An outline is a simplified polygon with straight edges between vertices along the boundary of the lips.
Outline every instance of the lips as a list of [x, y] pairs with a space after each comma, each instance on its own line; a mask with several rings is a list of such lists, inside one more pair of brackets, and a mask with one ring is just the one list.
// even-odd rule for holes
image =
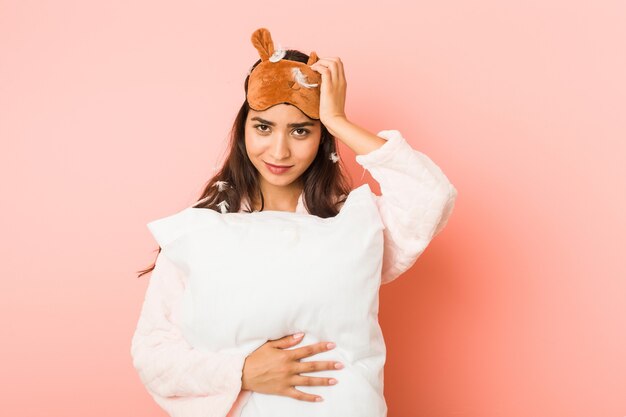
[[279, 165], [271, 164], [266, 162], [264, 162], [268, 165], [278, 168], [288, 168], [292, 166], [283, 165]]
[[286, 172], [293, 166], [279, 166], [271, 164], [265, 162], [266, 166], [270, 172], [274, 173], [275, 174], [281, 174]]

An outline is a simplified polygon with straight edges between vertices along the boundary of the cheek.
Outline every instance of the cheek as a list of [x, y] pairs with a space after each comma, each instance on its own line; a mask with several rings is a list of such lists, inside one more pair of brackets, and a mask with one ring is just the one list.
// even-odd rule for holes
[[297, 149], [296, 154], [299, 160], [309, 162], [309, 163], [314, 160], [318, 152], [318, 146], [310, 142], [305, 144]]
[[258, 140], [258, 138], [253, 131], [246, 131], [245, 138], [245, 142], [246, 148], [249, 154], [254, 155], [258, 154], [258, 153], [262, 152], [263, 147], [262, 142]]

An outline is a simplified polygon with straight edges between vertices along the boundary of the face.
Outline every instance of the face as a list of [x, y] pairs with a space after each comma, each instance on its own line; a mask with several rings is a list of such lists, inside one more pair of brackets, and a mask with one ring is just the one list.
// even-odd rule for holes
[[[259, 172], [259, 179], [263, 188], [274, 187], [286, 187], [295, 184], [301, 175], [310, 165], [315, 158], [320, 144], [321, 134], [321, 125], [319, 120], [311, 119], [295, 106], [282, 103], [260, 112], [250, 109], [246, 122], [245, 133], [245, 141], [248, 157]], [[287, 169], [272, 169], [268, 164], [290, 167]]]

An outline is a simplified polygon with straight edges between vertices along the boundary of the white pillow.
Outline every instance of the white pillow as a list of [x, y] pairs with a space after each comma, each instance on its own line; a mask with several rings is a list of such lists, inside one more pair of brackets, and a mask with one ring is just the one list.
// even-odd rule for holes
[[301, 361], [342, 361], [345, 369], [319, 371], [301, 374], [322, 377], [335, 377], [340, 383], [332, 386], [296, 386], [301, 391], [322, 396], [323, 402], [307, 402], [288, 397], [252, 392], [240, 417], [385, 417], [387, 412], [383, 391], [383, 371], [386, 355], [385, 343], [378, 321], [379, 292], [383, 251], [383, 225], [370, 186], [365, 184], [351, 191], [337, 216], [325, 219], [309, 214], [278, 211], [266, 211], [250, 213], [221, 213], [208, 209], [190, 207], [176, 214], [150, 222], [148, 226], [166, 256], [184, 272], [186, 287], [180, 307], [182, 332], [189, 343], [197, 348], [224, 352], [249, 354], [267, 341], [301, 331], [306, 333], [304, 339], [292, 349], [322, 341], [335, 341], [337, 348], [305, 358]]

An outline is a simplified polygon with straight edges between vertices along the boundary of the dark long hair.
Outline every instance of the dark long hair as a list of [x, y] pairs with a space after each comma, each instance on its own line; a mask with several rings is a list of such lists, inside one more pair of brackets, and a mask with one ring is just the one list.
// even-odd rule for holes
[[[206, 184], [197, 204], [192, 207], [209, 209], [221, 212], [218, 204], [225, 200], [228, 212], [240, 212], [243, 198], [250, 202], [256, 195], [261, 202], [261, 211], [264, 206], [264, 198], [259, 185], [257, 170], [247, 156], [245, 144], [245, 124], [250, 108], [248, 102], [245, 100], [238, 112], [231, 129], [228, 155], [222, 167]], [[320, 145], [316, 157], [301, 177], [303, 184], [303, 201], [308, 213], [324, 218], [333, 217], [338, 214], [340, 203], [344, 202], [352, 187], [351, 178], [345, 174], [341, 158], [336, 164], [329, 156], [334, 152], [338, 153], [335, 137], [331, 135], [322, 123]], [[297, 50], [288, 49], [283, 59], [307, 63], [309, 56]], [[148, 268], [137, 272], [139, 277], [153, 270], [155, 262]], [[247, 97], [249, 73], [244, 82], [244, 87]], [[226, 187], [219, 187], [217, 181], [226, 181]], [[242, 211], [251, 213], [251, 207], [247, 206]], [[261, 62], [260, 58], [252, 67], [251, 70]], [[162, 251], [160, 246], [156, 255]]]

